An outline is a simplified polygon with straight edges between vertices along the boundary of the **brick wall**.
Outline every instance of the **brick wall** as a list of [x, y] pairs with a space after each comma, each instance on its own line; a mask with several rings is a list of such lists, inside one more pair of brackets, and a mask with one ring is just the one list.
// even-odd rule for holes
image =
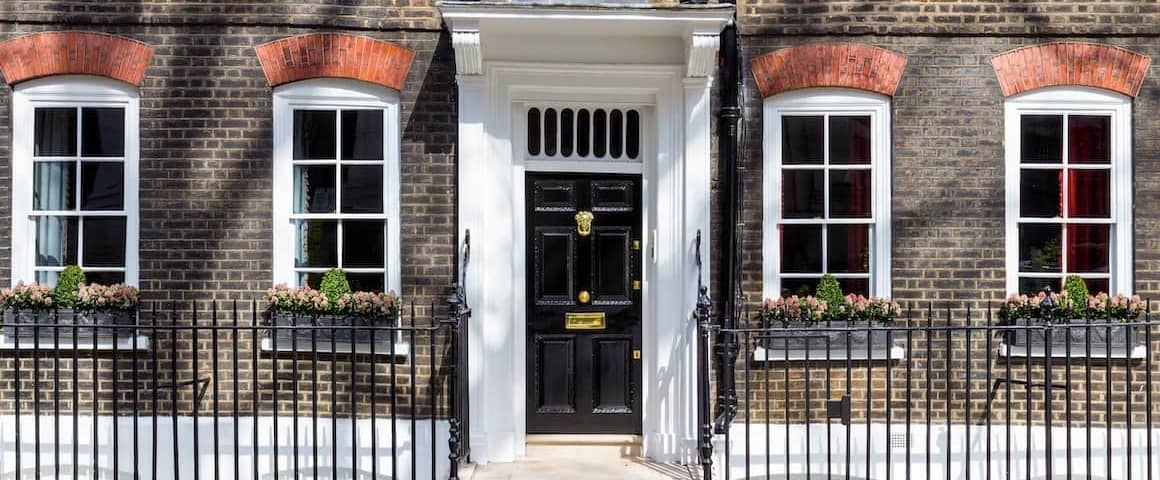
[[[1160, 57], [1160, 6], [1136, 2], [796, 2], [772, 1], [743, 2], [739, 7], [744, 66], [756, 57], [786, 47], [832, 42], [858, 42], [902, 53], [908, 62], [892, 100], [892, 277], [894, 298], [910, 305], [952, 306], [953, 323], [963, 324], [970, 305], [976, 323], [983, 322], [982, 312], [1005, 297], [1004, 194], [1004, 93], [991, 62], [994, 56], [1021, 47], [1059, 41], [1082, 41], [1121, 47], [1154, 59]], [[914, 417], [965, 420], [965, 403], [970, 402], [977, 421], [985, 401], [985, 382], [977, 377], [988, 368], [1003, 372], [1006, 363], [985, 360], [985, 336], [975, 333], [968, 356], [965, 341], [957, 341], [948, 357], [936, 335], [934, 352], [926, 356], [923, 334], [914, 337], [915, 356], [891, 365], [876, 361], [869, 384], [865, 362], [853, 364], [854, 418], [865, 418], [865, 398], [870, 394], [874, 418], [884, 419], [887, 377], [894, 388], [890, 398], [896, 422], [910, 403]], [[1132, 104], [1135, 292], [1160, 299], [1160, 211], [1150, 207], [1160, 196], [1160, 70], [1153, 61]], [[825, 386], [838, 393], [846, 388], [844, 363], [838, 361], [828, 383], [823, 363], [748, 364], [753, 391], [741, 395], [754, 418], [805, 420], [806, 378], [811, 378], [811, 420], [824, 418]], [[753, 320], [762, 291], [762, 95], [752, 74], [745, 69], [744, 203], [742, 241], [742, 288], [748, 301], [747, 319]], [[1125, 421], [1127, 366], [1115, 361], [1109, 370], [1098, 361], [1092, 371], [1092, 399], [1101, 409], [1108, 377], [1112, 380], [1115, 423]], [[1014, 422], [1044, 422], [1042, 399], [1023, 402], [1024, 389], [1016, 385], [1012, 405]], [[1028, 377], [1022, 360], [1012, 363], [1012, 378]], [[1044, 362], [1037, 360], [1030, 367], [1033, 378], [1044, 378]], [[972, 394], [967, 396], [965, 370], [969, 361], [973, 371]], [[1142, 389], [1141, 363], [1133, 363], [1133, 382]], [[1085, 372], [1081, 358], [1070, 378], [1079, 383]], [[912, 367], [914, 392], [905, 390], [906, 367]], [[998, 402], [992, 420], [1001, 424], [1006, 404]], [[1143, 397], [1133, 394], [1136, 421], [1143, 410]], [[1063, 393], [1057, 390], [1056, 420], [1063, 414]], [[925, 412], [926, 385], [931, 386], [932, 411]], [[1068, 378], [1057, 363], [1053, 378], [1062, 383]], [[738, 361], [738, 377], [745, 376], [746, 361]], [[1153, 363], [1160, 344], [1153, 344]]]
[[1160, 4], [1128, 0], [1094, 1], [1081, 0], [1062, 2], [1046, 0], [957, 1], [953, 0], [898, 0], [886, 2], [845, 2], [770, 0], [739, 1], [738, 10], [739, 24], [744, 34], [771, 36], [834, 35], [996, 36], [1053, 35], [1146, 36], [1160, 34]]
[[[454, 247], [454, 134], [456, 128], [452, 50], [429, 5], [385, 8], [368, 1], [365, 6], [332, 6], [294, 2], [237, 3], [226, 5], [120, 2], [28, 2], [18, 13], [0, 14], [0, 40], [43, 31], [89, 29], [123, 36], [151, 45], [155, 51], [141, 85], [141, 286], [145, 299], [186, 302], [197, 299], [252, 299], [271, 284], [271, 93], [253, 47], [293, 35], [323, 31], [343, 31], [390, 41], [417, 53], [401, 91], [402, 167], [402, 295], [423, 304], [440, 299], [452, 278]], [[2, 114], [0, 157], [9, 158], [11, 126], [7, 107]], [[0, 284], [9, 282], [9, 241], [0, 246]], [[7, 160], [0, 177], [3, 215], [9, 214]], [[11, 87], [3, 87], [0, 102], [11, 103]], [[7, 238], [8, 222], [0, 222], [0, 236]]]
[[[1003, 104], [1004, 98], [990, 60], [993, 56], [1038, 41], [1018, 38], [972, 38], [907, 36], [865, 37], [856, 40], [905, 54], [909, 61], [892, 102], [893, 204], [893, 296], [902, 301], [971, 301], [977, 309], [1003, 298], [1005, 289]], [[1153, 63], [1133, 104], [1133, 164], [1135, 213], [1135, 290], [1143, 296], [1160, 297], [1160, 275], [1156, 245], [1160, 238], [1160, 213], [1139, 206], [1150, 204], [1160, 193], [1160, 140], [1155, 132], [1160, 126], [1160, 69]], [[746, 78], [746, 143], [743, 154], [746, 162], [743, 286], [752, 301], [761, 295], [761, 260], [762, 98], [751, 76]], [[779, 48], [823, 41], [847, 41], [848, 37], [792, 38], [746, 36], [744, 61]], [[1160, 46], [1152, 39], [1132, 38], [1103, 41], [1153, 58], [1160, 53]]]
[[[455, 269], [455, 133], [457, 129], [453, 52], [431, 1], [385, 3], [369, 0], [347, 2], [278, 0], [199, 3], [156, 1], [37, 1], [0, 3], [0, 41], [38, 32], [74, 30], [103, 32], [143, 42], [154, 49], [140, 86], [140, 285], [145, 303], [177, 312], [163, 314], [159, 323], [191, 323], [195, 304], [205, 325], [213, 301], [226, 310], [237, 299], [245, 312], [271, 284], [272, 93], [254, 47], [294, 35], [322, 32], [351, 33], [391, 42], [416, 53], [408, 74], [401, 84], [401, 200], [402, 296], [416, 303], [421, 319], [442, 302]], [[263, 392], [278, 384], [283, 413], [289, 409], [291, 387], [297, 383], [304, 393], [311, 378], [329, 378], [329, 360], [339, 358], [334, 369], [344, 393], [352, 383], [348, 355], [324, 356], [320, 371], [310, 370], [310, 356], [278, 356], [279, 377], [271, 376], [273, 356], [262, 352], [258, 370]], [[11, 86], [0, 86], [0, 251], [0, 285], [10, 282], [10, 212]], [[25, 408], [30, 408], [33, 365], [45, 367], [39, 382], [46, 382], [55, 355], [26, 353], [0, 357], [0, 409], [11, 411], [15, 361], [20, 362]], [[151, 372], [150, 354], [82, 354], [78, 364], [82, 393], [92, 385], [84, 382], [94, 364], [105, 373], [118, 358], [123, 395], [130, 390], [132, 365]], [[213, 337], [205, 330], [199, 337], [198, 368], [207, 373], [214, 358], [225, 368], [236, 354], [246, 370], [254, 345], [244, 332], [236, 342], [224, 332], [217, 339], [221, 358], [212, 356]], [[162, 332], [153, 347], [164, 367], [177, 358], [180, 378], [193, 377], [193, 338], [188, 330], [174, 337]], [[417, 366], [402, 362], [397, 368], [397, 392], [406, 399], [413, 367], [419, 385], [430, 385], [433, 372], [427, 366], [433, 354], [442, 366], [445, 343], [432, 350], [420, 337]], [[97, 399], [108, 412], [112, 383], [102, 382]], [[61, 389], [71, 389], [71, 358], [64, 358]], [[186, 415], [194, 405], [191, 391], [179, 397], [179, 406]], [[370, 361], [362, 358], [355, 377], [365, 384]], [[369, 386], [359, 389], [360, 411], [368, 412]], [[383, 386], [391, 382], [386, 363], [381, 360], [377, 370]], [[226, 409], [230, 406], [228, 390], [220, 397]], [[429, 390], [422, 390], [421, 405], [427, 405]], [[158, 382], [172, 376], [162, 370]], [[297, 377], [291, 373], [296, 362], [300, 368]], [[161, 410], [169, 409], [163, 393]], [[224, 376], [220, 388], [230, 390]], [[387, 412], [383, 396], [380, 413]]]

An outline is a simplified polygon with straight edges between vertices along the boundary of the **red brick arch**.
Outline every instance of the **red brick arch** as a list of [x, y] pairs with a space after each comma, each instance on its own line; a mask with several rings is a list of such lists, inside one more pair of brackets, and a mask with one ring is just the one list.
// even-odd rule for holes
[[401, 89], [415, 52], [394, 44], [361, 36], [332, 33], [319, 33], [289, 37], [264, 44], [255, 48], [266, 77], [271, 87], [305, 79], [326, 77], [356, 79], [389, 87], [397, 90]]
[[103, 33], [74, 31], [59, 31], [27, 35], [0, 42], [0, 68], [8, 85], [24, 81], [53, 75], [68, 74], [95, 75], [119, 80], [136, 86], [140, 85], [153, 50], [151, 46], [141, 42], [123, 37]]
[[1150, 58], [1128, 50], [1112, 46], [1079, 42], [1058, 42], [1019, 48], [994, 56], [991, 62], [1005, 97], [1039, 88], [1053, 86], [1086, 86], [1109, 90], [1133, 97], [1138, 94], [1150, 64]]
[[908, 58], [901, 54], [873, 46], [855, 43], [832, 43], [804, 45], [777, 50], [753, 59], [750, 66], [762, 96], [767, 97], [791, 90], [820, 87], [837, 87], [859, 89], [892, 96], [898, 86]]

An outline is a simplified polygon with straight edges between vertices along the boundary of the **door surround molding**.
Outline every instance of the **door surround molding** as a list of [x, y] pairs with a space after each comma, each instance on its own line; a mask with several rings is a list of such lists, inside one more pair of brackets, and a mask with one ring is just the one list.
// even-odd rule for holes
[[[696, 303], [697, 270], [693, 243], [698, 231], [709, 232], [710, 124], [710, 79], [684, 79], [680, 66], [626, 66], [490, 64], [483, 78], [460, 77], [459, 239], [470, 229], [473, 237], [473, 262], [468, 271], [467, 292], [474, 314], [469, 326], [470, 395], [472, 460], [478, 462], [511, 461], [526, 454], [526, 328], [524, 182], [529, 167], [520, 151], [522, 134], [514, 134], [514, 110], [521, 101], [555, 100], [560, 89], [582, 89], [600, 101], [627, 93], [646, 96], [654, 109], [652, 133], [642, 165], [644, 233], [642, 396], [644, 454], [654, 460], [693, 462], [696, 458], [696, 420], [695, 322], [690, 317]], [[555, 163], [551, 171], [563, 168], [588, 171], [583, 161]]]
[[[644, 455], [656, 461], [697, 461], [695, 323], [691, 315], [696, 303], [698, 274], [711, 279], [709, 268], [700, 273], [695, 263], [695, 240], [698, 230], [710, 235], [711, 88], [719, 33], [734, 15], [729, 5], [689, 8], [535, 6], [442, 2], [438, 5], [451, 34], [458, 74], [458, 241], [470, 230], [474, 247], [466, 285], [473, 316], [468, 326], [471, 461], [479, 463], [512, 461], [526, 454], [526, 329], [524, 184], [526, 171], [576, 171], [598, 173], [636, 173], [615, 165], [577, 161], [527, 162], [519, 152], [524, 146], [512, 112], [523, 102], [622, 102], [651, 106], [653, 117], [641, 170], [644, 219], [642, 398]], [[711, 248], [707, 241], [702, 247], [707, 255]]]

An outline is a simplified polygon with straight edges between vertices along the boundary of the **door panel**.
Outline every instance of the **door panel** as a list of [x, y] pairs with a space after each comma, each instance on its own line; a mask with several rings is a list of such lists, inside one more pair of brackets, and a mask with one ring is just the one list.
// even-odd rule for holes
[[546, 180], [534, 184], [533, 191], [533, 202], [536, 212], [559, 212], [576, 211], [577, 207], [576, 199], [576, 181], [556, 181]]
[[591, 206], [593, 212], [630, 212], [634, 210], [635, 206], [634, 184], [632, 180], [594, 180], [591, 184]]
[[[640, 394], [641, 302], [639, 283], [642, 268], [640, 247], [642, 218], [639, 175], [529, 174], [527, 178], [527, 251], [528, 409], [528, 433], [598, 433], [639, 434], [641, 430]], [[582, 219], [591, 219], [590, 225], [584, 225]]]
[[594, 227], [593, 235], [594, 261], [590, 263], [592, 267], [593, 305], [632, 305], [632, 293], [631, 228], [623, 227]]
[[534, 251], [535, 260], [533, 268], [536, 273], [534, 283], [535, 301], [537, 305], [569, 305], [573, 304], [574, 268], [575, 248], [572, 233], [565, 227], [537, 227], [535, 232]]
[[575, 357], [574, 338], [567, 336], [536, 336], [536, 355], [538, 359], [535, 371], [536, 379], [544, 386], [539, 391], [536, 413], [552, 413], [559, 414], [575, 413], [574, 366]]
[[603, 374], [594, 377], [593, 398], [592, 402], [594, 412], [603, 413], [628, 413], [632, 412], [634, 387], [631, 376], [632, 349], [632, 337], [596, 337], [593, 341], [593, 362]]

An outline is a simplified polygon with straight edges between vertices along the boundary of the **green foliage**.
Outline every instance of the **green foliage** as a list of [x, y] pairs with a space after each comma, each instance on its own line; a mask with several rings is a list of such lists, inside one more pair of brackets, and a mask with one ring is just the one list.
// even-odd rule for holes
[[352, 292], [344, 271], [340, 269], [330, 269], [324, 275], [320, 285], [320, 290], [333, 305], [342, 297]]
[[1065, 278], [1064, 287], [1064, 291], [1066, 295], [1065, 305], [1062, 305], [1066, 311], [1078, 315], [1083, 315], [1087, 307], [1087, 300], [1089, 295], [1089, 291], [1083, 279], [1076, 275], [1069, 275]]
[[61, 273], [58, 279], [57, 284], [53, 292], [53, 297], [57, 305], [62, 308], [71, 308], [76, 304], [77, 294], [81, 284], [87, 283], [85, 275], [83, 271], [79, 266], [73, 265], [68, 265]]
[[817, 299], [826, 304], [829, 309], [836, 309], [845, 303], [845, 297], [838, 281], [832, 274], [824, 274], [820, 280], [817, 289]]
[[1054, 269], [1058, 271], [1060, 264], [1061, 252], [1062, 250], [1059, 238], [1052, 238], [1040, 248], [1032, 248], [1030, 252], [1032, 267], [1033, 271], [1050, 271]]

